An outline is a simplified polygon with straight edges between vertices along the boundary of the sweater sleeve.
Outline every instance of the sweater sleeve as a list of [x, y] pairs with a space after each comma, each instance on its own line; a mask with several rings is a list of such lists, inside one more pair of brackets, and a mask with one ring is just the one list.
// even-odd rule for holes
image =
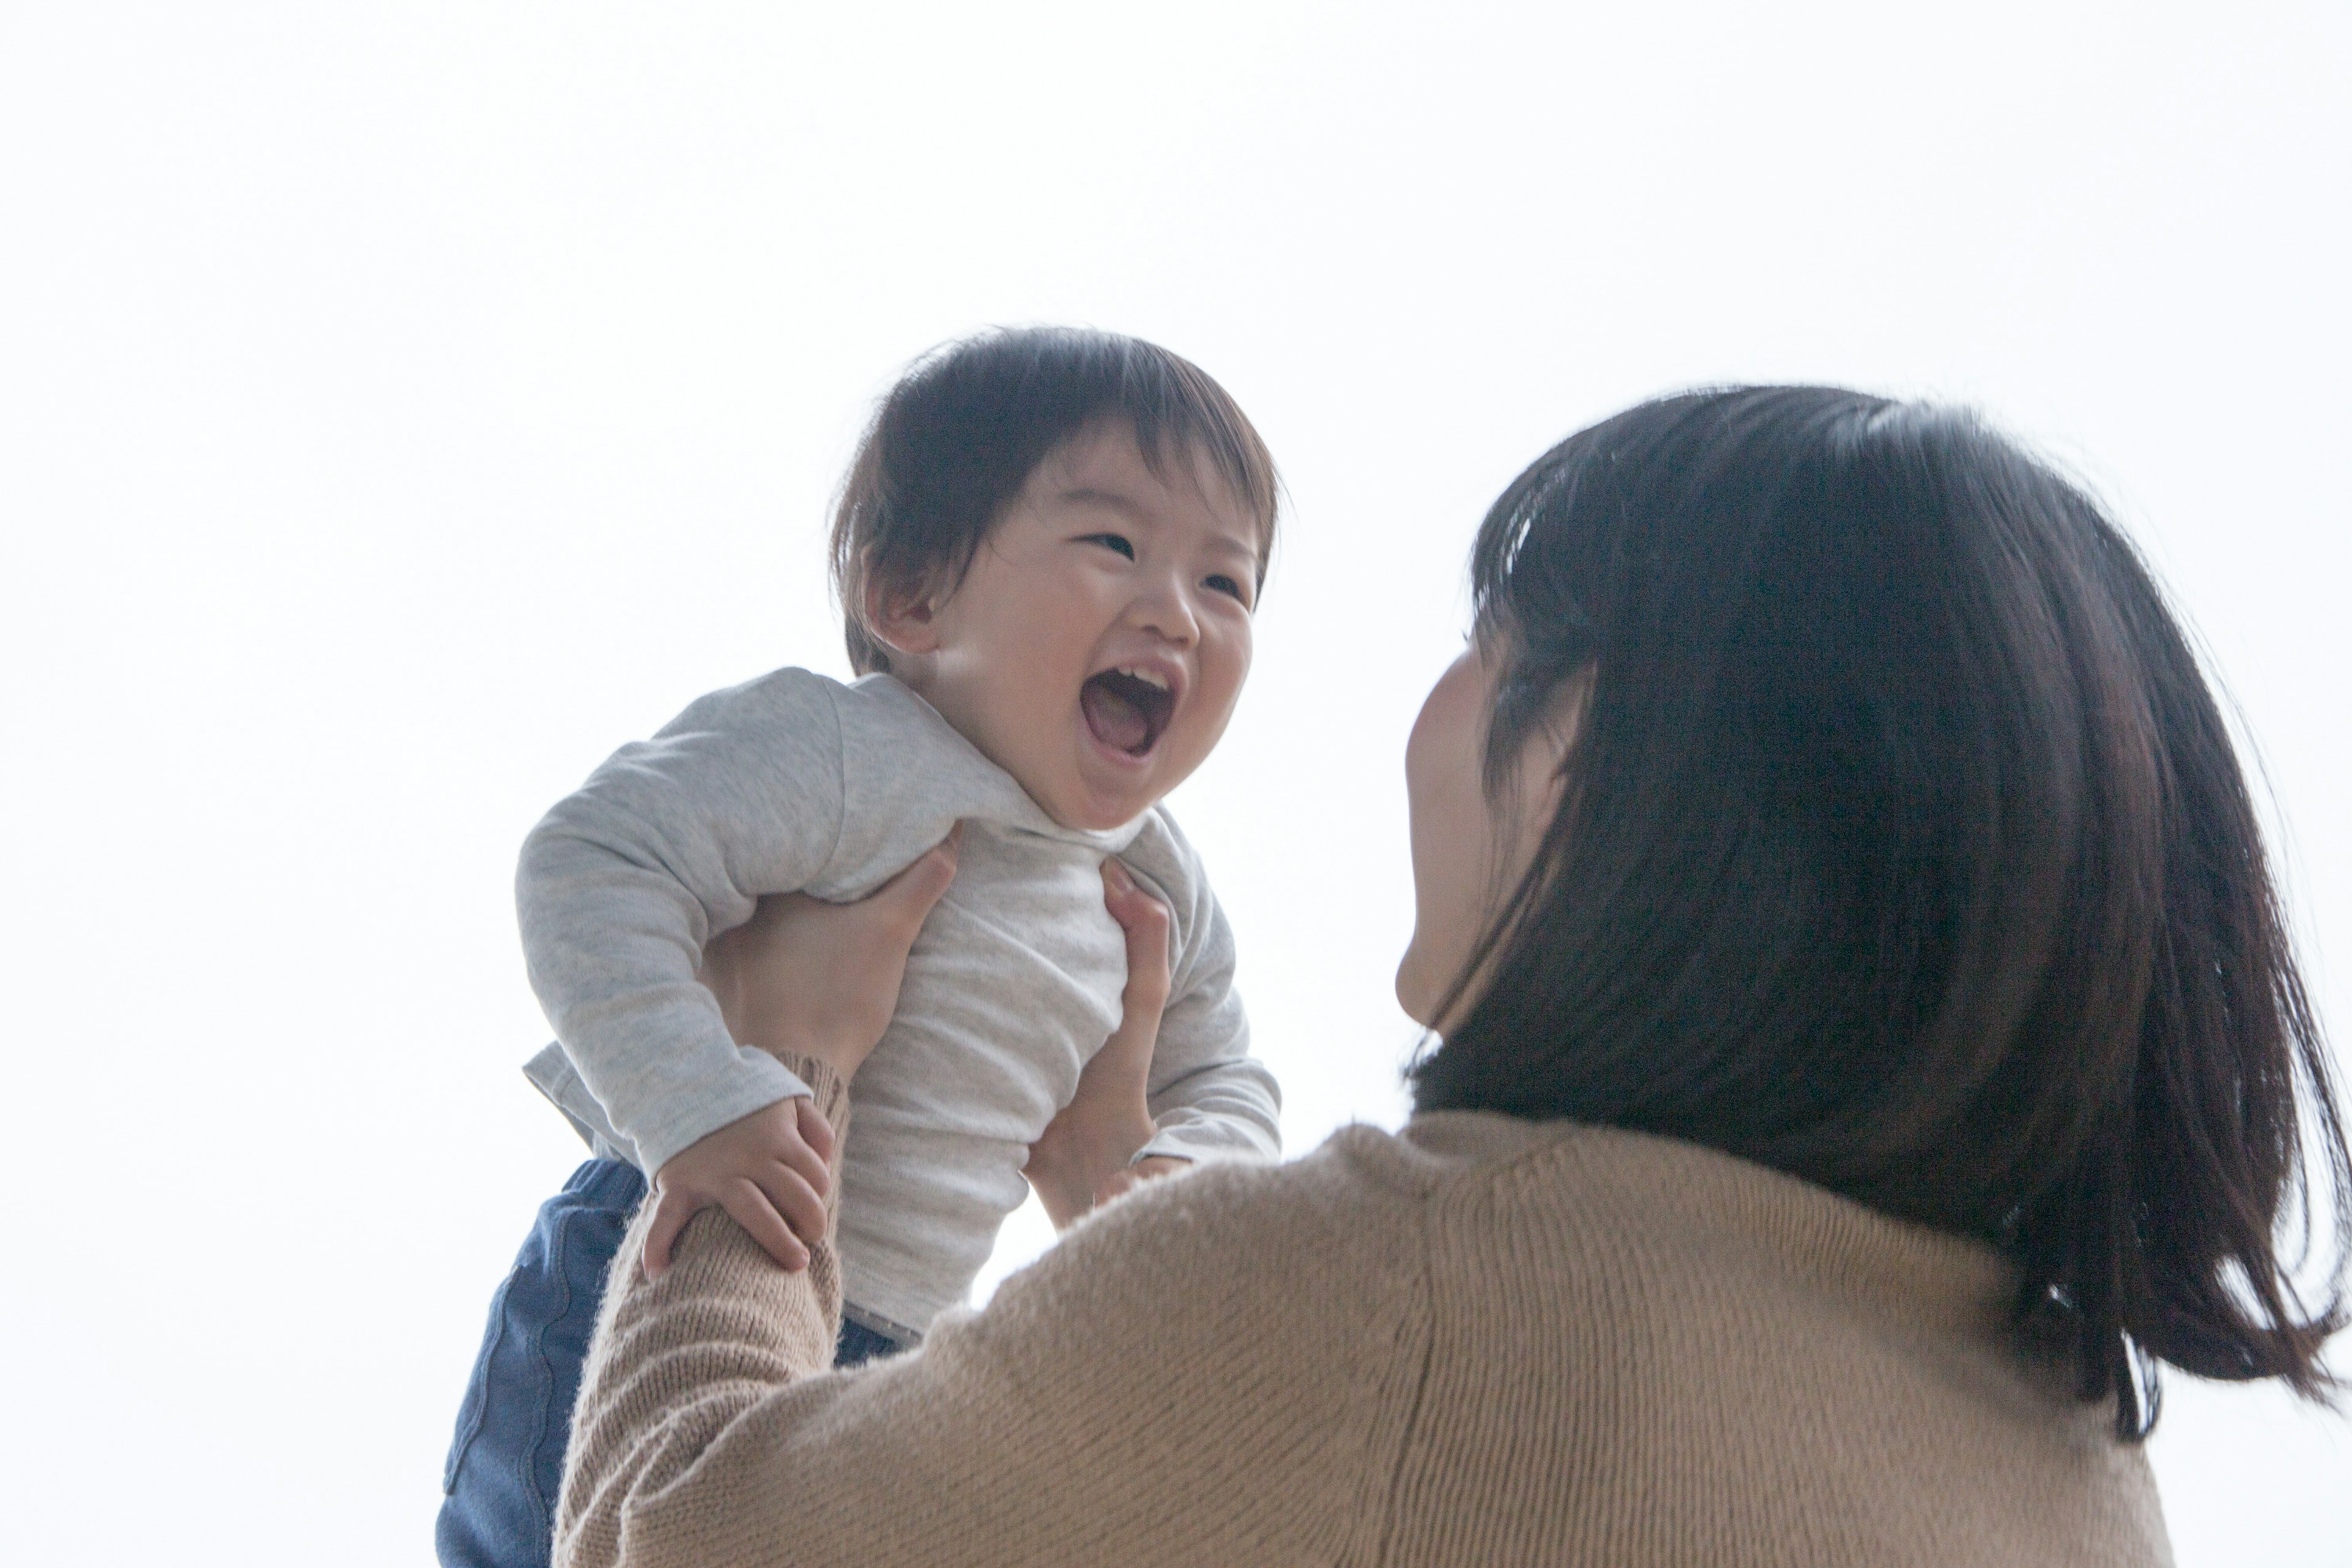
[[[841, 1289], [830, 1241], [803, 1273], [780, 1271], [723, 1212], [708, 1211], [689, 1225], [669, 1273], [653, 1283], [637, 1277], [644, 1216], [622, 1247], [576, 1411], [554, 1558], [564, 1568], [697, 1568], [721, 1563], [910, 1564], [1297, 1563], [1370, 1553], [1382, 1523], [1428, 1342], [1426, 1283], [1411, 1198], [1365, 1180], [1327, 1151], [1282, 1169], [1223, 1166], [1148, 1186], [1074, 1228], [1048, 1256], [1003, 1284], [985, 1312], [944, 1318], [919, 1350], [848, 1373], [827, 1371]], [[819, 1068], [808, 1072], [829, 1118], [847, 1113], [837, 1081]]]
[[649, 742], [625, 746], [544, 817], [525, 841], [516, 879], [519, 920], [530, 982], [580, 1078], [647, 1173], [709, 1132], [808, 1087], [767, 1054], [736, 1046], [713, 998], [696, 980], [708, 940], [750, 919], [759, 897], [805, 888], [826, 866], [839, 839], [844, 808], [839, 719], [827, 681], [802, 670], [785, 670], [698, 700]]

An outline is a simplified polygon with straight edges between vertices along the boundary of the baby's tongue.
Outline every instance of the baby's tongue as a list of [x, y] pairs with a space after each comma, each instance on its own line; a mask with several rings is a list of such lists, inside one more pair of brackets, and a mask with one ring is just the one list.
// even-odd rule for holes
[[1090, 680], [1082, 687], [1081, 708], [1094, 736], [1105, 744], [1118, 750], [1132, 752], [1145, 743], [1149, 734], [1149, 721], [1140, 708], [1115, 690], [1106, 681]]

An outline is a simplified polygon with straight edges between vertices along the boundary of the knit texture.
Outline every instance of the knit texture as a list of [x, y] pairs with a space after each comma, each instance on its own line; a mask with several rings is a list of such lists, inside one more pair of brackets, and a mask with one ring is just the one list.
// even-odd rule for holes
[[[1898, 1222], [1789, 1177], [1689, 1144], [1610, 1130], [1452, 1112], [1417, 1118], [1400, 1135], [1351, 1128], [1289, 1166], [1212, 1168], [1150, 1184], [1081, 1224], [976, 1314], [950, 1314], [919, 1352], [848, 1373], [828, 1370], [841, 1285], [829, 1246], [804, 1273], [782, 1272], [719, 1210], [690, 1225], [663, 1280], [638, 1278], [643, 1215], [619, 1257], [577, 1410], [556, 1557], [572, 1568], [716, 1568], [722, 1564], [2160, 1564], [2170, 1558], [2145, 1457], [2112, 1437], [2107, 1409], [2074, 1401], [2062, 1376], [2022, 1362], [2004, 1327], [2011, 1271], [1985, 1247]], [[847, 1141], [847, 1099], [824, 1068], [793, 1061]]]

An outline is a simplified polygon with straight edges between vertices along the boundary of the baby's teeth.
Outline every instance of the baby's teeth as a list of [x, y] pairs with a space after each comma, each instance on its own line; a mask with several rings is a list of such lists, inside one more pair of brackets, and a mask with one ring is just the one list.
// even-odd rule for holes
[[1138, 679], [1162, 690], [1169, 689], [1169, 681], [1157, 671], [1130, 668], [1122, 668], [1117, 672]]

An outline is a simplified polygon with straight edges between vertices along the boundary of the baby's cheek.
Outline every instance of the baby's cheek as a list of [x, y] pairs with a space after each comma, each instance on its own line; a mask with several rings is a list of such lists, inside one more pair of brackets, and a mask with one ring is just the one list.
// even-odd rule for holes
[[1239, 646], [1222, 650], [1213, 661], [1204, 658], [1202, 664], [1204, 696], [1213, 700], [1202, 706], [1213, 710], [1216, 722], [1221, 725], [1230, 713], [1246, 680], [1251, 666], [1251, 647], [1244, 639]]

